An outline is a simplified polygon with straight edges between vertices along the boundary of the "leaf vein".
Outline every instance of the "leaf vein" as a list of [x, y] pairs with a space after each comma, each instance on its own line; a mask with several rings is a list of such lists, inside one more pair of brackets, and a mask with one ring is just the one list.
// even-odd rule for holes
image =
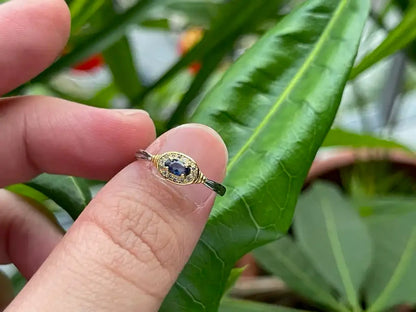
[[253, 133], [246, 142], [235, 155], [231, 160], [228, 167], [230, 171], [242, 155], [247, 149], [255, 140], [265, 126], [271, 119], [278, 109], [282, 103], [291, 93], [294, 90], [301, 78], [307, 70], [318, 54], [324, 46], [325, 40], [331, 36], [331, 32], [337, 21], [341, 16], [344, 10], [349, 2], [348, 0], [344, 0], [339, 6], [336, 10], [322, 34], [316, 45], [306, 59], [299, 70], [289, 83], [287, 87], [271, 108], [265, 117], [259, 125], [255, 129]]

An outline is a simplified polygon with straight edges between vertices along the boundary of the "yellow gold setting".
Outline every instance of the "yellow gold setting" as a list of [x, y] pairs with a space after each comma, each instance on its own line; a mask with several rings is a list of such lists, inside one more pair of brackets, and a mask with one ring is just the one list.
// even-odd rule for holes
[[190, 157], [180, 152], [168, 152], [158, 155], [153, 155], [143, 150], [141, 150], [136, 153], [136, 158], [151, 161], [155, 166], [162, 177], [172, 183], [179, 185], [202, 184], [214, 191], [221, 196], [225, 195], [226, 190], [224, 186], [216, 182], [205, 177], [194, 160]]
[[[202, 173], [194, 160], [188, 156], [182, 153], [176, 152], [167, 152], [160, 155], [152, 155], [151, 159], [152, 163], [156, 166], [160, 174], [166, 179], [175, 184], [181, 185], [185, 185], [202, 183], [202, 184], [206, 181], [206, 177]], [[167, 166], [165, 165], [167, 161], [172, 161], [177, 160], [183, 163], [185, 167], [190, 168], [190, 174], [187, 175], [183, 174], [178, 176], [170, 172]]]

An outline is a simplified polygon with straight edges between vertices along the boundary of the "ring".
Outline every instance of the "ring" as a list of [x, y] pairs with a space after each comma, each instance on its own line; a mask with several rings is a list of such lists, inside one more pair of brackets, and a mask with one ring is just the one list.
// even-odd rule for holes
[[197, 164], [191, 157], [179, 152], [168, 152], [158, 155], [153, 155], [143, 150], [139, 150], [136, 154], [136, 159], [142, 159], [150, 161], [155, 165], [162, 177], [172, 183], [179, 185], [202, 184], [217, 193], [218, 195], [223, 196], [227, 189], [222, 185], [205, 177], [203, 173], [200, 170]]

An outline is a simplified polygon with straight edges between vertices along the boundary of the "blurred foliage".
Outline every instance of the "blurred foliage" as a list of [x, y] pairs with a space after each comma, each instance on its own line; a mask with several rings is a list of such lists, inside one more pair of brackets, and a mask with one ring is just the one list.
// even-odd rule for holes
[[376, 197], [366, 203], [367, 207], [372, 206], [371, 210], [367, 209], [364, 215], [360, 214], [361, 208], [357, 201], [342, 194], [340, 190], [332, 184], [317, 182], [299, 198], [294, 221], [294, 233], [256, 250], [255, 255], [259, 263], [269, 272], [281, 278], [292, 289], [325, 311], [390, 311], [393, 306], [400, 304], [416, 304], [416, 286], [414, 279], [416, 272], [416, 212], [414, 199], [396, 197], [384, 198]]
[[[226, 197], [218, 199], [206, 228], [191, 259], [163, 304], [161, 311], [216, 311], [221, 302], [220, 311], [292, 311], [287, 309], [232, 300], [223, 296], [240, 274], [233, 269], [234, 262], [246, 252], [284, 236], [291, 223], [298, 195], [318, 148], [368, 148], [412, 150], [371, 125], [365, 117], [366, 109], [379, 100], [381, 89], [389, 92], [388, 100], [380, 110], [388, 111], [387, 120], [393, 119], [400, 109], [400, 98], [413, 90], [416, 76], [399, 71], [408, 87], [402, 90], [400, 83], [380, 82], [385, 76], [385, 69], [375, 82], [378, 88], [371, 97], [360, 94], [362, 79], [396, 51], [406, 51], [408, 64], [414, 61], [415, 6], [404, 0], [374, 2], [370, 10], [368, 0], [142, 0], [138, 1], [104, 0], [67, 0], [72, 16], [71, 36], [65, 50], [55, 63], [33, 80], [15, 90], [11, 94], [46, 94], [103, 108], [144, 108], [151, 114], [159, 134], [184, 122], [200, 122], [211, 126], [222, 135], [230, 151], [230, 162], [225, 183], [229, 191]], [[401, 266], [400, 255], [410, 256], [407, 248], [413, 248], [413, 236], [392, 236], [390, 243], [403, 238], [408, 244], [398, 244], [393, 256], [378, 248], [387, 216], [367, 223], [379, 210], [410, 232], [410, 225], [388, 212], [389, 206], [400, 206], [403, 213], [411, 209], [413, 189], [404, 186], [414, 181], [389, 169], [364, 167], [342, 176], [359, 209], [357, 214], [349, 208], [351, 204], [333, 188], [321, 185], [302, 196], [328, 197], [328, 205], [319, 204], [319, 200], [309, 200], [320, 213], [310, 213], [302, 224], [302, 214], [308, 213], [301, 201], [295, 221], [296, 239], [286, 237], [272, 244], [286, 252], [272, 255], [278, 266], [265, 262], [266, 267], [286, 281], [288, 285], [319, 306], [332, 311], [361, 311], [363, 295], [371, 311], [379, 311], [410, 298], [393, 266], [370, 262], [375, 253], [392, 257], [394, 263]], [[43, 175], [26, 184], [10, 186], [10, 190], [29, 197], [54, 212], [64, 209], [75, 219], [92, 197], [89, 187], [97, 183], [72, 177]], [[177, 58], [156, 78], [149, 78], [145, 56], [139, 55], [138, 46], [148, 44], [133, 38], [134, 31], [163, 34], [177, 42], [172, 49]], [[364, 133], [337, 128], [330, 130], [348, 79], [353, 87], [351, 100], [361, 119]], [[199, 28], [203, 35], [200, 41], [184, 42], [186, 33]], [[339, 220], [350, 219], [349, 228], [339, 228]], [[375, 45], [371, 38], [381, 31], [384, 35]], [[359, 255], [355, 252], [351, 242], [363, 245]], [[396, 197], [391, 197], [391, 191], [402, 190]], [[387, 282], [393, 274], [395, 285]], [[177, 48], [189, 43], [190, 49]], [[370, 241], [376, 245], [374, 250], [368, 246]], [[371, 278], [364, 273], [370, 267]], [[404, 295], [396, 293], [396, 285]], [[394, 25], [388, 22], [396, 16]]]

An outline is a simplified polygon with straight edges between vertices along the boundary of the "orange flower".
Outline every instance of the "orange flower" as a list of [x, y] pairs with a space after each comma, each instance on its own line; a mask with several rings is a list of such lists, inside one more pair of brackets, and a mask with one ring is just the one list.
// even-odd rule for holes
[[[191, 28], [183, 33], [180, 38], [179, 40], [178, 49], [180, 54], [183, 55], [187, 53], [190, 50], [202, 39], [204, 32], [202, 28], [200, 28], [194, 27], [196, 28]], [[199, 62], [195, 62], [189, 66], [189, 70], [192, 74], [196, 74], [200, 69], [201, 67], [201, 63]]]

